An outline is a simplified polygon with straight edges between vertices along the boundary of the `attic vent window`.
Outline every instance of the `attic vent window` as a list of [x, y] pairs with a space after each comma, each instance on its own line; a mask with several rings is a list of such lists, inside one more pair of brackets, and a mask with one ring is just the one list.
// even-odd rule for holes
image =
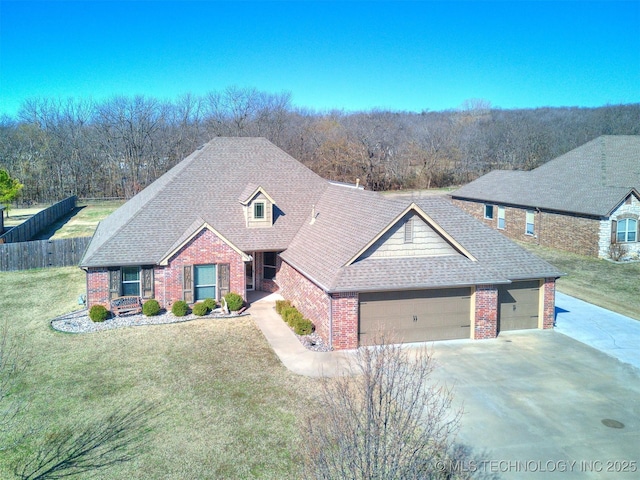
[[254, 205], [254, 218], [257, 219], [264, 219], [265, 211], [265, 206], [263, 202], [256, 202]]
[[404, 226], [404, 243], [413, 243], [413, 219], [408, 219]]

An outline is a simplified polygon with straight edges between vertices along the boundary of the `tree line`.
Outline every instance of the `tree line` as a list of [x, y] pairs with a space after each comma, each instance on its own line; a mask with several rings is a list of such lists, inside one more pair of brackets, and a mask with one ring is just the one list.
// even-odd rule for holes
[[444, 187], [466, 183], [495, 168], [530, 170], [602, 134], [640, 134], [640, 104], [614, 105], [592, 108], [499, 109], [482, 100], [468, 100], [460, 108], [443, 111], [401, 112], [382, 110], [347, 112], [338, 110], [321, 112], [294, 106], [290, 93], [270, 93], [251, 88], [231, 87], [202, 96], [185, 94], [170, 102], [147, 96], [117, 96], [106, 100], [37, 98], [24, 101], [16, 118], [6, 116], [0, 119], [0, 166], [23, 185], [21, 197], [22, 202], [51, 202], [73, 195], [83, 198], [130, 198], [204, 143], [217, 136], [263, 136], [325, 178], [353, 183], [357, 180], [371, 190]]

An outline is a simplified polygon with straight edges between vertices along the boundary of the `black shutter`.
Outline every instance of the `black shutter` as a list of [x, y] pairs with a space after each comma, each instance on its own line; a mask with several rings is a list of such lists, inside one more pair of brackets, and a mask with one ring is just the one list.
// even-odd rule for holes
[[226, 294], [230, 292], [230, 264], [227, 263], [223, 264], [218, 264], [218, 281], [219, 299], [223, 298]]
[[149, 299], [154, 297], [154, 272], [153, 265], [149, 267], [142, 267], [141, 272], [141, 296], [145, 299]]
[[617, 243], [617, 222], [616, 220], [612, 220], [611, 223], [611, 244], [613, 244]]
[[118, 267], [118, 269], [109, 269], [109, 298], [110, 300], [121, 296], [121, 271]]
[[188, 303], [193, 303], [193, 275], [192, 277], [193, 269], [193, 265], [185, 265], [183, 268], [183, 300]]

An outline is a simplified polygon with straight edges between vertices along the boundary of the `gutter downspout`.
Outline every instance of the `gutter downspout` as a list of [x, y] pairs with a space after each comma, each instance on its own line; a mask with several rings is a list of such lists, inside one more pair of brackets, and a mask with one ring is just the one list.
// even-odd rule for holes
[[333, 350], [333, 325], [332, 304], [332, 299], [331, 295], [327, 292], [326, 293], [329, 299], [329, 347], [332, 352]]

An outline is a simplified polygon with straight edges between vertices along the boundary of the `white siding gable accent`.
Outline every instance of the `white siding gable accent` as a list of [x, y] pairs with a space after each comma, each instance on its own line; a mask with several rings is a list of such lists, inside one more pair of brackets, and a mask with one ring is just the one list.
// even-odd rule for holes
[[[245, 208], [245, 214], [247, 221], [247, 227], [251, 228], [270, 227], [272, 224], [273, 212], [272, 204], [269, 198], [262, 193], [258, 193], [248, 204]], [[256, 203], [260, 203], [264, 206], [262, 208], [263, 218], [255, 218], [255, 207]]]
[[[460, 255], [458, 251], [454, 248], [438, 233], [419, 216], [413, 212], [409, 212], [364, 252], [360, 259], [369, 258], [427, 257], [433, 256]], [[410, 219], [413, 223], [413, 242], [407, 242], [405, 236], [405, 225]]]

